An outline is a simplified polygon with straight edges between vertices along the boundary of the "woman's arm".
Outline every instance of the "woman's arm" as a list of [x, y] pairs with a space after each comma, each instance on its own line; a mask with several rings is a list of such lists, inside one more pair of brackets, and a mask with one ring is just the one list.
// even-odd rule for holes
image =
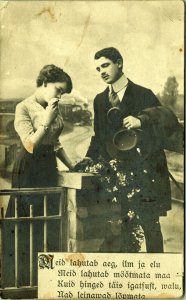
[[56, 152], [57, 157], [70, 169], [68, 170], [73, 170], [74, 166], [74, 165], [69, 158], [66, 153], [64, 149], [65, 148], [60, 147], [62, 148], [59, 148]]
[[43, 123], [35, 132], [34, 130], [30, 116], [27, 108], [23, 103], [19, 103], [16, 108], [14, 126], [15, 124], [15, 129], [19, 136], [25, 149], [30, 153], [33, 153], [34, 148], [40, 145], [46, 133], [52, 122], [57, 115], [57, 108], [55, 105], [51, 105], [47, 107], [43, 121]]

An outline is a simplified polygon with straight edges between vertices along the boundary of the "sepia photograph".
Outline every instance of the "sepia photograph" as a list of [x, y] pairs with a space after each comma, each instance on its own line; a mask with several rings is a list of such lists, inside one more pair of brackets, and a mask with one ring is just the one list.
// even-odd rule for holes
[[179, 0], [89, 1], [34, 1], [1, 1], [0, 6], [0, 193], [0, 294], [3, 299], [59, 299], [121, 299], [180, 298], [184, 292], [183, 280], [184, 272], [184, 93], [184, 2]]

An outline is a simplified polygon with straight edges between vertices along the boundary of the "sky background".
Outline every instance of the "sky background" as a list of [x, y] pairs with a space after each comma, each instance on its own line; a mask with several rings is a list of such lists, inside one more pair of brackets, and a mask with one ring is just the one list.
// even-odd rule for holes
[[0, 98], [12, 98], [27, 97], [35, 91], [35, 80], [41, 68], [46, 64], [55, 64], [69, 73], [73, 81], [74, 89], [84, 97], [91, 101], [97, 93], [105, 89], [105, 84], [99, 77], [94, 64], [94, 53], [104, 47], [113, 46], [119, 49], [124, 58], [124, 72], [126, 76], [136, 83], [152, 89], [155, 93], [162, 92], [168, 76], [176, 76], [179, 86], [179, 93], [183, 93], [184, 59], [184, 5], [182, 1], [164, 1], [159, 1], [1, 1], [0, 8], [1, 25], [0, 30], [0, 48], [1, 52], [0, 61]]

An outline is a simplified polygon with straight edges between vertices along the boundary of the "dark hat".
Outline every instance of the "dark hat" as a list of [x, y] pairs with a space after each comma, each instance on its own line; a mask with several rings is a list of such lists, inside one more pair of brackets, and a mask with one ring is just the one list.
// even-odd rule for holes
[[139, 141], [140, 136], [138, 132], [134, 130], [130, 129], [123, 128], [114, 134], [113, 139], [113, 145], [120, 151], [127, 151], [132, 149], [136, 146]]
[[107, 116], [108, 121], [112, 126], [115, 129], [113, 135], [108, 137], [107, 140], [106, 145], [107, 151], [111, 157], [115, 158], [120, 159], [122, 160], [126, 155], [124, 154], [131, 152], [131, 150], [136, 151], [139, 146], [140, 150], [140, 154], [141, 154], [143, 158], [145, 158], [151, 153], [152, 149], [152, 133], [150, 133], [151, 137], [150, 139], [149, 133], [148, 131], [144, 131], [140, 129], [128, 129], [125, 127], [123, 127], [123, 116], [121, 110], [117, 107], [113, 107], [108, 111]]

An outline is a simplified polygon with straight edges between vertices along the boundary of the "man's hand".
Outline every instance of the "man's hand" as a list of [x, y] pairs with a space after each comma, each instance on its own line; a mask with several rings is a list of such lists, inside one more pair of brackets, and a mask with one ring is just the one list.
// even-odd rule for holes
[[123, 125], [128, 129], [136, 129], [141, 128], [141, 121], [139, 119], [132, 116], [129, 116], [123, 119]]

